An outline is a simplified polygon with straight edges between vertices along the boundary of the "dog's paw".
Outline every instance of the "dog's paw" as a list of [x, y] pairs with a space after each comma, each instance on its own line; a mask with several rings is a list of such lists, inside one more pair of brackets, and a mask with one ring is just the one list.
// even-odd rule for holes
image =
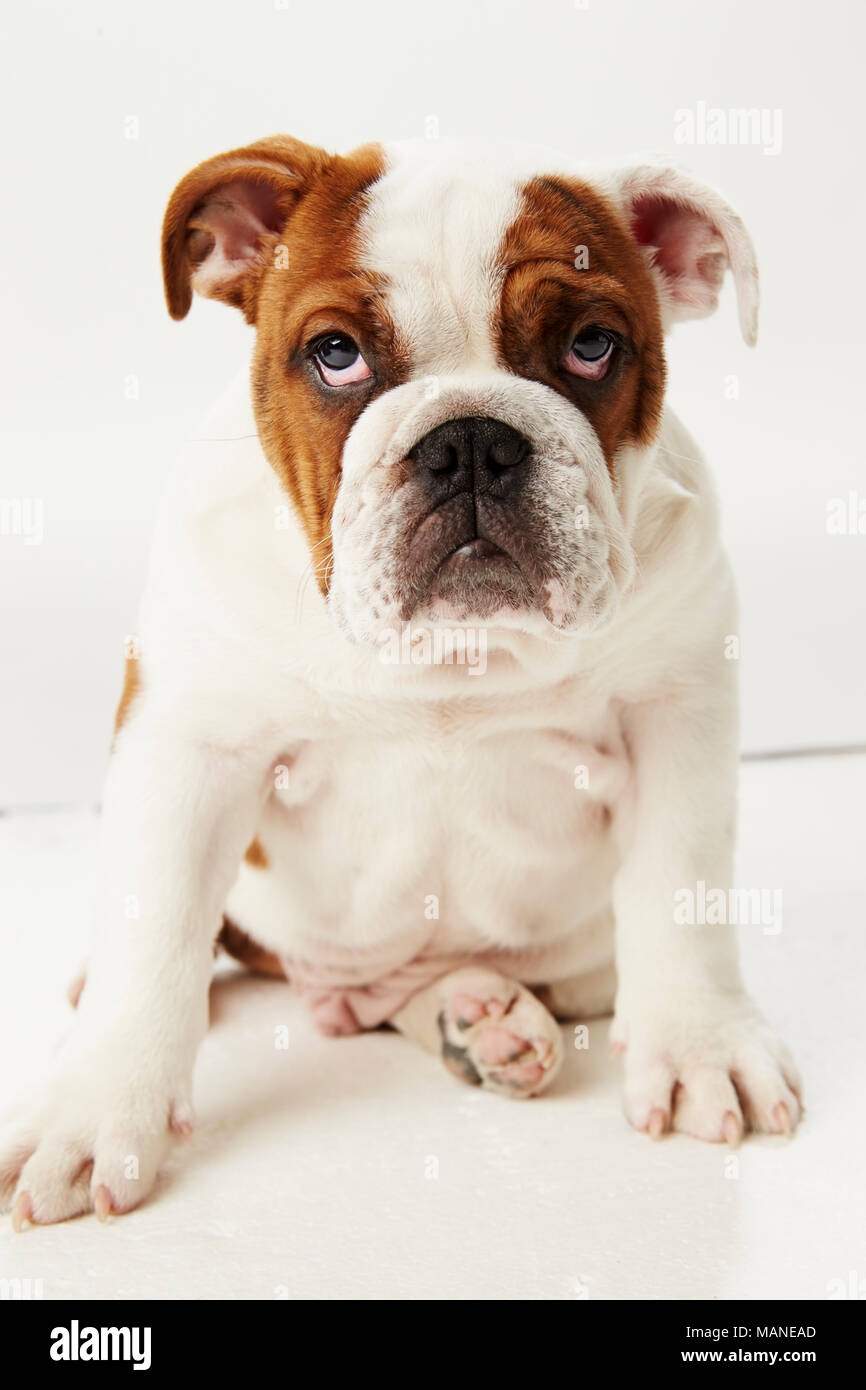
[[563, 1056], [561, 1031], [550, 1013], [529, 990], [494, 971], [480, 968], [466, 968], [447, 976], [448, 987], [437, 1017], [443, 1061], [450, 1071], [464, 1081], [513, 1097], [530, 1097], [547, 1088], [558, 1070]]
[[747, 998], [714, 996], [690, 999], [678, 1008], [671, 1003], [657, 1013], [641, 1009], [615, 1019], [611, 1036], [615, 1049], [625, 1049], [625, 1111], [634, 1127], [657, 1139], [670, 1129], [709, 1141], [736, 1144], [746, 1130], [791, 1135], [802, 1117], [802, 1084], [791, 1054]]
[[100, 1219], [130, 1211], [142, 1202], [153, 1185], [173, 1132], [184, 1137], [192, 1131], [192, 1114], [187, 1098], [174, 1097], [140, 1077], [123, 1079], [101, 1059], [87, 1065], [80, 1060], [72, 1067], [64, 1068], [26, 1100], [0, 1129], [0, 1207], [12, 1207], [12, 1225], [19, 1231], [27, 1224], [52, 1224], [93, 1210]]

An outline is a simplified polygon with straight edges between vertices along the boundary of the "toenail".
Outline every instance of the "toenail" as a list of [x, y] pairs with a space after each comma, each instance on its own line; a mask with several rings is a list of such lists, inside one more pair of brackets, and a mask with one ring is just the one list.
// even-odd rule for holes
[[784, 1102], [780, 1102], [775, 1107], [773, 1111], [773, 1118], [779, 1131], [789, 1137], [793, 1132], [793, 1128], [790, 1114], [787, 1106]]
[[169, 1116], [169, 1128], [172, 1133], [183, 1139], [187, 1139], [191, 1138], [193, 1131], [193, 1124], [189, 1113], [184, 1110], [175, 1111], [173, 1107]]
[[109, 1216], [112, 1212], [112, 1196], [107, 1186], [102, 1184], [96, 1188], [94, 1196], [94, 1210], [98, 1220], [103, 1223], [106, 1222]]
[[31, 1225], [33, 1216], [31, 1199], [29, 1192], [23, 1191], [16, 1196], [11, 1213], [11, 1221], [13, 1229], [16, 1233], [21, 1233], [27, 1226]]
[[651, 1110], [647, 1124], [647, 1132], [650, 1138], [657, 1140], [663, 1136], [667, 1127], [667, 1114], [661, 1109], [655, 1108]]

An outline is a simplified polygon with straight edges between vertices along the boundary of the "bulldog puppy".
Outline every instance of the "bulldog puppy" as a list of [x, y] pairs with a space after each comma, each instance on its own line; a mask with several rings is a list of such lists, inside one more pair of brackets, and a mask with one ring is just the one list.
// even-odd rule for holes
[[172, 1134], [190, 1132], [192, 1065], [205, 1028], [215, 938], [254, 967], [287, 976], [325, 1032], [342, 1035], [388, 1022], [438, 1055], [459, 1078], [509, 1097], [533, 1097], [550, 1085], [563, 1056], [558, 1018], [614, 1013], [613, 1044], [625, 1050], [625, 1114], [637, 1130], [736, 1142], [745, 1129], [790, 1133], [800, 1118], [800, 1083], [790, 1056], [743, 990], [731, 925], [680, 924], [674, 906], [682, 890], [731, 885], [737, 772], [736, 662], [725, 659], [737, 612], [712, 486], [694, 442], [664, 406], [666, 327], [713, 312], [726, 269], [732, 270], [744, 338], [756, 340], [758, 285], [752, 244], [739, 218], [714, 191], [670, 168], [642, 165], [598, 173], [546, 152], [464, 148], [444, 142], [361, 148], [343, 158], [280, 135], [205, 161], [183, 179], [169, 201], [162, 244], [168, 309], [182, 320], [196, 292], [236, 307], [257, 330], [251, 368], [186, 452], [165, 501], [106, 788], [96, 947], [75, 1023], [47, 1081], [29, 1095], [2, 1139], [0, 1179], [16, 1225], [133, 1209], [150, 1190]]

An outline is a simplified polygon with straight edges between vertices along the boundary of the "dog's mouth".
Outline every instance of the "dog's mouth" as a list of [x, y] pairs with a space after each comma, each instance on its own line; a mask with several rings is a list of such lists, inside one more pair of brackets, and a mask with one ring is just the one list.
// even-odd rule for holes
[[446, 558], [440, 567], [440, 573], [446, 568], [458, 571], [468, 566], [476, 567], [498, 561], [514, 565], [512, 558], [497, 544], [485, 537], [477, 536], [472, 539], [459, 545]]
[[445, 607], [455, 616], [484, 618], [501, 609], [519, 609], [531, 603], [535, 586], [531, 581], [531, 572], [520, 558], [515, 523], [489, 504], [479, 506], [479, 499], [463, 495], [453, 498], [426, 516], [418, 526], [407, 550], [407, 591], [403, 614], [407, 618], [430, 606]]

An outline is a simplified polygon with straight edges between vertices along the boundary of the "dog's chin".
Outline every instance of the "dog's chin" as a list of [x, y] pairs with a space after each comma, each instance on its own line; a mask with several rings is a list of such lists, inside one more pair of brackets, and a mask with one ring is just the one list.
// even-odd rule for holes
[[474, 538], [455, 548], [441, 563], [431, 577], [425, 593], [417, 597], [407, 616], [411, 619], [445, 620], [469, 623], [487, 624], [504, 615], [528, 614], [535, 606], [532, 586], [514, 558], [493, 541], [485, 538]]

